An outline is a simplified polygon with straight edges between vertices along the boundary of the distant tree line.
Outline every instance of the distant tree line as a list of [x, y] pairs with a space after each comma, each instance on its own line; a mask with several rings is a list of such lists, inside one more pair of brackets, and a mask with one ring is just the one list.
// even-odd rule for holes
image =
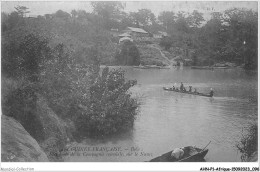
[[[114, 1], [112, 2], [91, 2], [94, 11], [90, 13], [83, 10], [72, 10], [70, 13], [60, 10], [52, 14], [46, 14], [44, 18], [47, 20], [59, 20], [66, 23], [74, 23], [74, 25], [66, 25], [67, 33], [71, 32], [75, 35], [79, 33], [77, 38], [85, 42], [91, 40], [92, 42], [97, 41], [99, 46], [106, 46], [108, 41], [114, 40], [108, 32], [111, 28], [122, 30], [129, 26], [136, 27], [140, 27], [152, 34], [162, 31], [167, 32], [169, 36], [162, 39], [160, 45], [169, 51], [174, 53], [176, 49], [180, 49], [184, 52], [184, 58], [192, 58], [194, 65], [203, 65], [212, 64], [220, 62], [232, 62], [242, 66], [247, 69], [257, 69], [257, 49], [258, 13], [254, 11], [250, 10], [234, 8], [226, 10], [223, 12], [212, 12], [210, 20], [205, 20], [202, 13], [196, 10], [190, 13], [182, 11], [175, 12], [171, 11], [163, 11], [157, 17], [148, 9], [140, 9], [136, 12], [124, 13], [124, 3]], [[7, 22], [7, 14], [2, 14], [2, 31], [9, 30], [19, 23], [24, 21], [18, 19], [27, 14], [29, 9], [18, 7], [18, 11], [8, 14], [9, 18]], [[117, 55], [110, 52], [110, 60], [102, 60], [106, 63]], [[83, 28], [85, 24], [86, 31], [78, 32], [79, 28]], [[86, 32], [90, 35], [85, 36], [84, 32]], [[37, 18], [42, 19], [43, 15]]]
[[103, 27], [107, 29], [115, 28], [122, 30], [129, 26], [145, 28], [149, 33], [156, 33], [159, 31], [165, 31], [171, 36], [163, 38], [160, 45], [164, 47], [167, 51], [171, 48], [180, 48], [187, 52], [187, 50], [193, 50], [194, 53], [192, 57], [195, 64], [199, 61], [203, 60], [210, 64], [216, 62], [232, 62], [238, 65], [243, 65], [247, 69], [257, 69], [257, 49], [258, 13], [254, 11], [250, 10], [234, 8], [226, 10], [223, 12], [212, 12], [210, 20], [206, 21], [203, 16], [203, 14], [196, 10], [190, 13], [182, 11], [176, 13], [171, 11], [162, 11], [157, 18], [149, 9], [141, 9], [136, 12], [125, 13], [123, 10], [123, 4], [119, 2], [92, 2], [94, 14], [101, 15]]
[[140, 9], [136, 12], [125, 13], [123, 10], [123, 4], [119, 2], [92, 2], [94, 13], [102, 17], [103, 28], [109, 29], [116, 28], [122, 30], [129, 26], [140, 27], [153, 34], [163, 30], [171, 36], [162, 38], [160, 45], [164, 47], [166, 50], [178, 48], [182, 49], [185, 53], [192, 49], [193, 54], [191, 55], [194, 65], [198, 65], [200, 63], [213, 64], [219, 62], [232, 62], [238, 65], [243, 65], [245, 69], [257, 69], [257, 51], [258, 17], [258, 13], [252, 10], [234, 8], [226, 10], [223, 12], [212, 12], [210, 20], [206, 21], [203, 16], [203, 14], [196, 10], [190, 13], [182, 11], [176, 13], [171, 11], [162, 11], [157, 18], [150, 9]]

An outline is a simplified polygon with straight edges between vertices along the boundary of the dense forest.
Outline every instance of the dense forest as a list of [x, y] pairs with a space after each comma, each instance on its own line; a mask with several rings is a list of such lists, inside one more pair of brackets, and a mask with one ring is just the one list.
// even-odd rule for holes
[[[226, 10], [222, 12], [212, 12], [210, 19], [204, 19], [204, 14], [196, 10], [190, 13], [183, 11], [163, 11], [156, 17], [150, 9], [140, 9], [136, 12], [124, 13], [124, 5], [120, 2], [91, 2], [94, 11], [90, 13], [83, 10], [72, 10], [70, 13], [60, 10], [52, 14], [46, 14], [33, 19], [22, 17], [27, 21], [19, 22], [19, 16], [25, 16], [28, 11], [26, 8], [8, 14], [2, 13], [2, 29], [3, 33], [8, 32], [20, 26], [33, 28], [37, 32], [48, 34], [51, 36], [53, 41], [61, 42], [77, 53], [82, 52], [84, 48], [94, 45], [100, 49], [98, 56], [101, 64], [110, 65], [114, 65], [118, 64], [118, 53], [122, 50], [117, 45], [118, 39], [112, 36], [111, 29], [117, 30], [120, 32], [128, 27], [140, 27], [147, 31], [151, 37], [159, 31], [167, 32], [168, 36], [161, 39], [160, 46], [170, 53], [173, 57], [182, 53], [183, 58], [188, 58], [192, 59], [194, 65], [213, 65], [214, 63], [229, 62], [234, 63], [247, 69], [257, 69], [257, 55], [258, 13], [251, 10], [234, 8]], [[138, 61], [138, 52], [134, 52], [137, 56]], [[130, 56], [126, 54], [123, 56]]]

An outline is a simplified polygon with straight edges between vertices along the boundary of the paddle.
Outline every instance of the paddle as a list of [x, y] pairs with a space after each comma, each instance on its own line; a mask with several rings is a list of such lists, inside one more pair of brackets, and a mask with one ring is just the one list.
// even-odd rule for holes
[[200, 152], [204, 151], [204, 150], [211, 142], [211, 141], [200, 151]]

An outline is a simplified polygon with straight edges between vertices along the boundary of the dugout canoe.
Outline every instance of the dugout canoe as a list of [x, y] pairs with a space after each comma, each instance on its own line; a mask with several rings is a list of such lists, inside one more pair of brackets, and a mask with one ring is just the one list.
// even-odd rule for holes
[[200, 69], [213, 70], [214, 68], [213, 67], [205, 66], [192, 66], [191, 69]]
[[171, 88], [167, 87], [163, 87], [164, 90], [167, 91], [172, 91], [180, 93], [194, 95], [208, 97], [213, 97], [209, 94], [200, 93], [188, 92], [189, 91], [184, 92], [179, 90], [174, 90]]
[[175, 158], [171, 156], [172, 151], [170, 151], [157, 157], [150, 160], [149, 162], [201, 162], [205, 161], [204, 158], [208, 152], [208, 149], [201, 149], [194, 146], [186, 146], [188, 147], [184, 147], [184, 154], [182, 158], [178, 160]]
[[150, 65], [146, 65], [144, 66], [135, 66], [132, 68], [145, 69], [170, 69], [170, 67], [168, 66], [162, 66]]

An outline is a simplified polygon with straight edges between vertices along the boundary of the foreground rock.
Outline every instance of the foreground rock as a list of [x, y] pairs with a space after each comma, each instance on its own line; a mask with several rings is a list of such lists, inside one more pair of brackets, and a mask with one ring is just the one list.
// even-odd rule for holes
[[15, 89], [6, 96], [3, 102], [3, 112], [6, 116], [11, 117], [19, 122], [28, 133], [36, 140], [47, 156], [50, 161], [63, 161], [62, 157], [61, 152], [66, 144], [72, 137], [71, 131], [73, 126], [71, 121], [66, 121], [58, 117], [54, 112], [48, 105], [47, 100], [39, 94], [37, 92], [33, 86], [29, 84], [26, 84]]
[[49, 161], [46, 155], [38, 144], [36, 140], [26, 131], [22, 125], [12, 118], [4, 115], [2, 115], [1, 118], [1, 157], [3, 162], [45, 162]]

